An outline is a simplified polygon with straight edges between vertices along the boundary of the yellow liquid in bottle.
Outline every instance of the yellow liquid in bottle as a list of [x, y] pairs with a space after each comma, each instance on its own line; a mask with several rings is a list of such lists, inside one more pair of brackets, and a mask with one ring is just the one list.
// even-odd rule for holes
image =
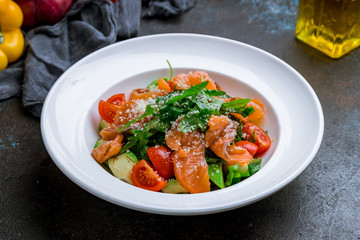
[[296, 29], [296, 37], [300, 40], [328, 55], [333, 58], [338, 58], [342, 56], [360, 45], [360, 0], [299, 0], [299, 10]]

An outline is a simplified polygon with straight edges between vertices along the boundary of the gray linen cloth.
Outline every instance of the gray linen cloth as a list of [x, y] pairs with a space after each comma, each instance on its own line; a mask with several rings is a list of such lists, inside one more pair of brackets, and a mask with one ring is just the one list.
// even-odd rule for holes
[[4, 100], [16, 96], [21, 97], [24, 106], [33, 116], [40, 117], [43, 104], [48, 92], [59, 76], [78, 60], [92, 52], [105, 46], [120, 40], [127, 39], [136, 36], [139, 29], [141, 16], [146, 17], [161, 17], [165, 18], [178, 15], [182, 13], [195, 5], [195, 0], [117, 0], [115, 5], [108, 0], [75, 0], [71, 8], [64, 18], [59, 22], [53, 25], [40, 26], [32, 29], [26, 32], [25, 39], [26, 44], [24, 56], [20, 60], [15, 63], [10, 65], [7, 69], [0, 71], [0, 100]]

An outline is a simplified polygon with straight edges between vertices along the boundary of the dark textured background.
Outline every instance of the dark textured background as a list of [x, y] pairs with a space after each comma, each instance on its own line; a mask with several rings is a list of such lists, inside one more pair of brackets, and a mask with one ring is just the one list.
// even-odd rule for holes
[[359, 150], [360, 128], [360, 48], [338, 60], [331, 60], [294, 39], [297, 9], [297, 1], [275, 0], [267, 1], [251, 0], [198, 0], [197, 6], [179, 17], [168, 20], [142, 19], [139, 35], [173, 32], [200, 33], [219, 36], [241, 41], [268, 51], [291, 65], [305, 77], [317, 94], [324, 110], [325, 124], [324, 138], [318, 154], [302, 174], [279, 192], [263, 200], [243, 208], [212, 215], [185, 217], [162, 216], [139, 212], [123, 208], [104, 201], [88, 193], [69, 180], [54, 164], [46, 151], [41, 137], [39, 120], [29, 116], [22, 107], [20, 100], [15, 98], [0, 103], [0, 239], [256, 239], [360, 239], [360, 167]]

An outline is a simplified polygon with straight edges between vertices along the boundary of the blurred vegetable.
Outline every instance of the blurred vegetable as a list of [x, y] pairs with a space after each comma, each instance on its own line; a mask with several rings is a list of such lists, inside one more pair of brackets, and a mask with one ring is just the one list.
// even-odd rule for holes
[[24, 38], [20, 28], [22, 24], [23, 20], [23, 15], [21, 10], [19, 6], [15, 2], [8, 0], [0, 0], [0, 70], [6, 69], [7, 64], [15, 61], [22, 55], [24, 47]]
[[73, 0], [15, 0], [21, 8], [24, 14], [24, 26], [29, 27], [39, 25], [44, 25], [48, 24], [51, 25], [56, 23], [63, 18], [69, 9], [72, 4]]

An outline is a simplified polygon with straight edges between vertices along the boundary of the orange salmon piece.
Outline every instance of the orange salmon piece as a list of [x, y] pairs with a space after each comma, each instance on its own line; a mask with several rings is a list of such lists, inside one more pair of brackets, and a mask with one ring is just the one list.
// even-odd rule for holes
[[171, 90], [170, 86], [169, 85], [164, 79], [160, 78], [158, 80], [158, 86], [159, 90], [164, 90], [162, 91], [170, 92]]
[[203, 71], [196, 71], [194, 72], [190, 71], [188, 75], [183, 73], [179, 74], [174, 77], [173, 77], [172, 81], [177, 89], [181, 89], [181, 90], [190, 88], [190, 86], [199, 84], [203, 81], [209, 81], [209, 82], [206, 88], [210, 90], [215, 90], [217, 89], [215, 83], [209, 76], [207, 72]]
[[208, 73], [204, 71], [196, 71], [194, 72], [189, 72], [189, 76], [188, 78], [191, 85], [195, 85], [199, 84], [204, 81], [209, 81], [209, 82], [206, 88], [210, 90], [215, 90], [217, 89], [215, 84], [213, 80], [209, 77]]
[[264, 111], [264, 107], [262, 103], [257, 99], [251, 99], [251, 101], [245, 106], [247, 107], [252, 106], [255, 110], [255, 112], [245, 118], [245, 120], [252, 122], [261, 121], [265, 113]]
[[208, 166], [205, 157], [205, 146], [204, 135], [200, 130], [186, 133], [182, 133], [178, 127], [181, 120], [181, 118], [175, 122], [170, 130], [166, 133], [165, 138], [167, 145], [174, 151], [172, 154], [172, 159], [174, 166], [174, 173], [176, 178], [180, 183], [188, 192], [193, 193], [210, 192], [210, 184], [208, 172]]
[[180, 89], [181, 90], [190, 88], [191, 85], [189, 81], [188, 75], [183, 73], [181, 73], [172, 78], [172, 81], [176, 89]]
[[205, 145], [211, 149], [217, 156], [225, 160], [229, 166], [239, 163], [239, 165], [247, 164], [253, 157], [246, 149], [239, 146], [234, 145], [230, 145], [235, 139], [237, 132], [238, 123], [229, 119], [225, 116], [211, 116], [208, 123], [209, 128], [205, 134]]
[[104, 142], [103, 144], [98, 147], [93, 149], [91, 154], [95, 160], [101, 164], [102, 163], [107, 159], [119, 153], [122, 147], [123, 134], [119, 134], [114, 140]]
[[141, 99], [146, 100], [150, 98], [154, 98], [165, 95], [167, 92], [168, 91], [159, 90], [151, 91], [147, 88], [144, 88], [140, 89], [136, 89], [131, 92], [130, 96], [129, 101], [133, 99]]

